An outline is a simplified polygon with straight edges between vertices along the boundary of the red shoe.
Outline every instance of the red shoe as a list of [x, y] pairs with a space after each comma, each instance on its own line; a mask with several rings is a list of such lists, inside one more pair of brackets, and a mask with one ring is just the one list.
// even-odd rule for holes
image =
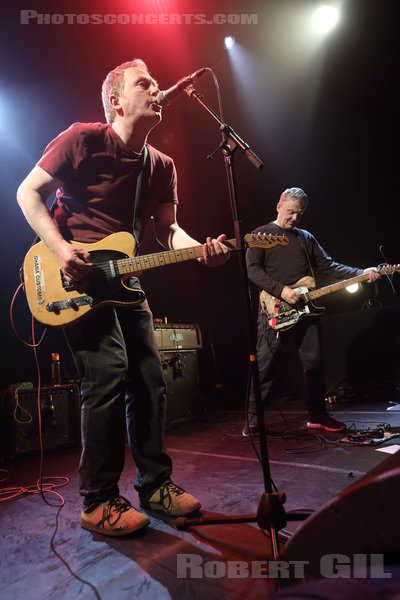
[[247, 437], [253, 436], [257, 436], [258, 434], [258, 428], [256, 419], [254, 416], [253, 418], [249, 417], [249, 419], [244, 421], [244, 422], [242, 430], [242, 436]]
[[315, 418], [314, 418], [307, 422], [307, 427], [310, 429], [322, 429], [326, 431], [334, 432], [338, 432], [343, 431], [347, 428], [345, 424], [341, 422], [336, 420], [327, 414], [323, 414]]

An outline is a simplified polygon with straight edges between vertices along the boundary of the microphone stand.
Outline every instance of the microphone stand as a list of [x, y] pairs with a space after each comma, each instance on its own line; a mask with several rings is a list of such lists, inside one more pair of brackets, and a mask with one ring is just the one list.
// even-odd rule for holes
[[[236, 247], [239, 251], [239, 257], [242, 280], [246, 301], [245, 305], [248, 328], [249, 358], [249, 369], [254, 392], [264, 486], [264, 491], [261, 497], [256, 515], [242, 515], [230, 517], [177, 518], [176, 525], [178, 529], [184, 529], [188, 527], [206, 524], [257, 522], [260, 528], [268, 530], [270, 534], [273, 558], [278, 559], [279, 549], [277, 531], [285, 527], [288, 519], [283, 506], [287, 495], [278, 491], [273, 491], [264, 420], [264, 414], [261, 397], [254, 327], [251, 306], [250, 293], [245, 258], [244, 238], [241, 229], [237, 199], [234, 169], [234, 154], [238, 148], [258, 170], [264, 167], [263, 163], [230, 126], [223, 122], [217, 114], [203, 101], [202, 95], [191, 85], [186, 87], [184, 91], [204, 109], [218, 124], [223, 136], [222, 141], [212, 156], [221, 148], [223, 154], [227, 176], [230, 203], [233, 219], [236, 242]], [[291, 513], [290, 520], [303, 520], [308, 515]]]

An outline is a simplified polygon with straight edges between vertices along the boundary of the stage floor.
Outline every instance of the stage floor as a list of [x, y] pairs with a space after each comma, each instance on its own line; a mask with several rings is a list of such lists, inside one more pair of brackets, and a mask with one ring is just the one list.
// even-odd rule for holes
[[[127, 538], [107, 538], [81, 529], [79, 524], [80, 498], [77, 489], [77, 467], [80, 448], [67, 449], [44, 454], [44, 475], [51, 478], [68, 477], [68, 484], [57, 489], [66, 502], [61, 510], [46, 504], [39, 494], [25, 493], [1, 505], [1, 597], [16, 600], [66, 600], [79, 599], [125, 600], [137, 598], [141, 600], [188, 599], [226, 600], [244, 598], [252, 600], [270, 598], [276, 587], [275, 578], [251, 576], [252, 567], [273, 559], [269, 536], [255, 523], [203, 525], [178, 530], [174, 520], [152, 513], [150, 526], [145, 531]], [[174, 481], [201, 499], [203, 516], [218, 515], [225, 517], [255, 513], [264, 490], [263, 470], [249, 438], [242, 438], [243, 412], [208, 410], [203, 416], [168, 426], [166, 443], [174, 463]], [[378, 445], [345, 443], [338, 434], [310, 434], [306, 429], [306, 415], [302, 406], [292, 402], [276, 402], [265, 414], [270, 469], [275, 486], [287, 496], [286, 513], [298, 509], [316, 511], [336, 495], [389, 456], [378, 449], [400, 443], [400, 437], [395, 436]], [[379, 399], [335, 404], [331, 407], [335, 417], [346, 422], [351, 429], [375, 429], [385, 423], [392, 435], [400, 431], [400, 410], [387, 411], [389, 404], [381, 394]], [[26, 488], [35, 484], [39, 476], [39, 456], [30, 456], [1, 465], [9, 471], [1, 487]], [[137, 506], [137, 499], [133, 484], [135, 468], [128, 451], [120, 492]], [[282, 549], [284, 538], [307, 524], [290, 521], [282, 532]], [[47, 501], [56, 505], [59, 501], [53, 494], [46, 494]], [[357, 519], [357, 506], [354, 506], [354, 519]]]

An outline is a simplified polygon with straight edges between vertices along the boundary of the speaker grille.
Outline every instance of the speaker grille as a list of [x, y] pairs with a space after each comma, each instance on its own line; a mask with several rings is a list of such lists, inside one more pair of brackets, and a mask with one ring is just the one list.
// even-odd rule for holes
[[200, 402], [200, 394], [197, 355], [196, 351], [165, 351], [160, 353], [163, 366], [163, 374], [167, 388], [167, 423], [175, 422], [187, 419], [199, 410]]
[[[78, 386], [72, 385], [43, 387], [40, 396], [40, 410], [42, 425], [43, 449], [47, 451], [80, 445], [80, 407]], [[6, 431], [6, 443], [5, 454], [10, 458], [15, 458], [40, 452], [38, 405], [38, 389], [20, 389], [11, 387], [8, 392], [3, 413], [3, 417], [7, 424]]]

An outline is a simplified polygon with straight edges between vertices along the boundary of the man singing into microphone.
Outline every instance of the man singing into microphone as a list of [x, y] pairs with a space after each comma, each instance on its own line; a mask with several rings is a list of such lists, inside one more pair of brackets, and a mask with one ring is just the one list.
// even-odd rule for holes
[[[79, 246], [79, 242], [96, 242], [115, 232], [132, 231], [139, 244], [147, 221], [153, 216], [156, 239], [166, 248], [177, 249], [200, 245], [177, 224], [176, 211], [178, 202], [175, 166], [171, 159], [147, 143], [148, 134], [161, 120], [161, 108], [156, 100], [160, 90], [141, 59], [119, 65], [107, 75], [102, 88], [102, 97], [107, 123], [76, 123], [50, 142], [40, 160], [19, 187], [17, 198], [27, 221], [54, 254], [66, 278], [76, 281], [89, 274], [93, 267], [90, 254]], [[152, 317], [148, 304], [144, 303], [132, 308], [104, 307], [64, 329], [65, 336], [74, 357], [81, 381], [82, 422], [82, 451], [79, 468], [79, 485], [83, 503], [81, 527], [109, 536], [129, 534], [149, 525], [149, 516], [135, 509], [120, 493], [118, 484], [124, 465], [126, 431], [137, 474], [134, 486], [138, 493], [141, 507], [175, 516], [186, 515], [201, 508], [198, 500], [171, 481], [172, 463], [164, 447], [166, 398], [161, 363], [154, 337]], [[207, 266], [221, 266], [229, 258], [228, 250], [223, 243], [225, 236], [221, 235], [216, 239], [207, 237], [200, 262]], [[53, 219], [47, 208], [46, 199], [57, 189], [57, 204]]]

